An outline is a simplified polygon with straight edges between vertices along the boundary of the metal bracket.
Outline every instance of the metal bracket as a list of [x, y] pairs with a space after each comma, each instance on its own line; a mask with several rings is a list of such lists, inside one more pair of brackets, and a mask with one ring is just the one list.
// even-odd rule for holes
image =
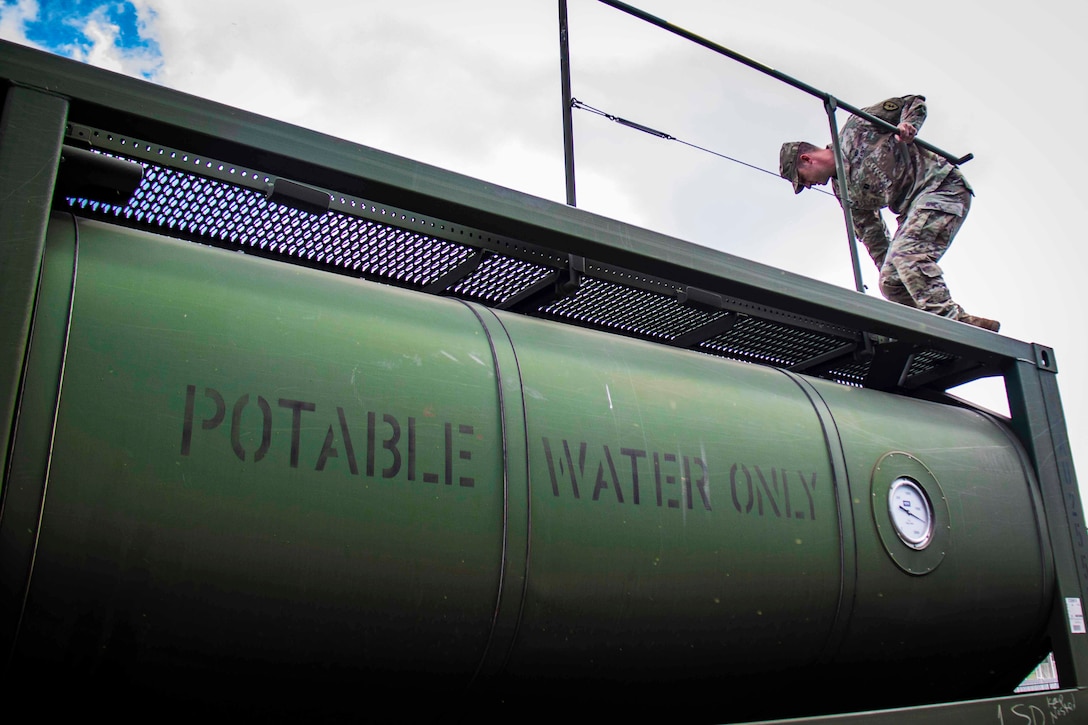
[[74, 197], [123, 207], [128, 203], [143, 179], [144, 169], [140, 164], [65, 144], [62, 149], [56, 184], [54, 188], [54, 199]]
[[577, 292], [581, 285], [586, 269], [585, 257], [571, 254], [568, 257], [568, 265], [565, 276], [561, 273], [559, 281], [557, 283], [557, 298], [561, 299]]
[[1055, 356], [1052, 348], [1035, 343], [1031, 343], [1035, 358], [1035, 364], [1038, 369], [1054, 373], [1058, 372]]
[[586, 265], [585, 258], [579, 255], [569, 254], [567, 268], [560, 268], [552, 272], [549, 276], [517, 295], [496, 306], [497, 308], [530, 314], [536, 313], [559, 300], [570, 296], [578, 291], [585, 273]]
[[329, 210], [331, 203], [331, 196], [326, 192], [278, 177], [273, 183], [267, 185], [265, 196], [270, 202], [294, 208], [309, 214], [322, 215]]
[[890, 391], [902, 386], [918, 348], [914, 343], [894, 341], [878, 345], [873, 350], [873, 355], [865, 381], [865, 386], [879, 390]]
[[712, 314], [725, 312], [696, 328], [674, 338], [669, 344], [680, 348], [691, 349], [698, 347], [701, 343], [723, 334], [733, 328], [739, 318], [736, 312], [725, 311], [725, 300], [721, 295], [691, 286], [685, 286], [677, 292], [676, 299], [680, 304]]
[[722, 296], [699, 288], [686, 286], [678, 291], [676, 298], [678, 303], [708, 312], [714, 313], [723, 309], [724, 303]]

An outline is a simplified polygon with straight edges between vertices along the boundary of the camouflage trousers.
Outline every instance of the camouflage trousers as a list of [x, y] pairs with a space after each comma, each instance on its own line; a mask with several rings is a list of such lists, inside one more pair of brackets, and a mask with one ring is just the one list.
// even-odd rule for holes
[[884, 297], [892, 301], [956, 320], [963, 315], [963, 309], [953, 301], [943, 277], [943, 272], [938, 264], [964, 220], [970, 208], [972, 193], [959, 171], [954, 169], [936, 189], [921, 194], [910, 207], [898, 217], [898, 227], [880, 267], [879, 288]]

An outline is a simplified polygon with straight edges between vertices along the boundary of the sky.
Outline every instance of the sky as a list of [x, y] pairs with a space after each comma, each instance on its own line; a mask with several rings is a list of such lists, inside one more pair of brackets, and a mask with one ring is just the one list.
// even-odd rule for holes
[[[1088, 483], [1088, 338], [1079, 328], [1087, 307], [1077, 293], [1088, 259], [1083, 230], [1085, 203], [1077, 181], [1077, 125], [1088, 116], [1088, 54], [1079, 32], [1088, 22], [1088, 4], [1056, 0], [1027, 3], [1002, 0], [918, 0], [908, 5], [858, 0], [629, 0], [634, 6], [860, 107], [912, 92], [926, 95], [930, 114], [918, 137], [958, 155], [975, 154], [962, 170], [977, 194], [968, 218], [941, 264], [954, 298], [970, 313], [1001, 320], [1004, 335], [1053, 347], [1083, 499]], [[0, 37], [549, 199], [565, 201], [557, 0], [185, 0], [0, 0]], [[762, 263], [852, 289], [854, 282], [841, 211], [833, 197], [809, 191], [797, 196], [776, 173], [764, 173], [681, 143], [643, 134], [582, 110], [573, 112], [578, 207]], [[776, 172], [779, 146], [786, 140], [830, 141], [821, 101], [595, 0], [568, 0], [572, 95], [584, 103], [734, 159]], [[1008, 410], [1000, 380], [987, 380], [959, 390], [962, 395], [1000, 413]], [[861, 251], [869, 295], [878, 296], [875, 270]]]

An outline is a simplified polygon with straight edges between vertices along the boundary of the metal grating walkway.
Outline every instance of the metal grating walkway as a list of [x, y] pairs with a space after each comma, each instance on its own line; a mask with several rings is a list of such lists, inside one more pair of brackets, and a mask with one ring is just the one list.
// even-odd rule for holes
[[910, 380], [929, 381], [944, 371], [965, 368], [957, 356], [935, 349], [908, 350], [907, 375], [882, 383], [872, 375], [873, 348], [865, 333], [740, 300], [702, 293], [679, 284], [456, 224], [327, 190], [332, 203], [325, 213], [313, 213], [270, 200], [275, 179], [256, 170], [72, 123], [68, 130], [68, 141], [114, 157], [139, 162], [144, 168], [143, 180], [125, 207], [74, 197], [60, 202], [77, 214], [172, 236], [431, 293], [455, 297], [494, 307], [748, 362], [781, 367], [856, 386], [911, 387]]

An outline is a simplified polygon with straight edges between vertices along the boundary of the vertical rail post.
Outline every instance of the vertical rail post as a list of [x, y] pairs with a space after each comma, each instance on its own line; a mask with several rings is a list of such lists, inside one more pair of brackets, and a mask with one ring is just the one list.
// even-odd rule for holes
[[13, 463], [16, 425], [20, 412], [31, 330], [45, 249], [46, 234], [67, 120], [68, 102], [58, 96], [25, 87], [8, 87], [0, 116], [0, 300], [0, 542], [0, 676], [6, 677], [28, 579], [38, 528], [44, 477], [27, 480]]
[[837, 188], [844, 216], [856, 289], [863, 294], [865, 291], [857, 248], [857, 242], [855, 234], [844, 164], [839, 138], [837, 122], [835, 114], [837, 103], [836, 99], [830, 95], [825, 98], [824, 105], [828, 117], [836, 165]]
[[[1035, 344], [1036, 361], [1017, 360], [1006, 370], [1005, 383], [1012, 418], [1011, 425], [1034, 464], [1053, 552], [1056, 581], [1054, 612], [1051, 622], [1051, 642], [1061, 687], [1066, 688], [1083, 688], [1088, 680], [1088, 635], [1083, 626], [1083, 609], [1088, 603], [1088, 530], [1073, 465], [1072, 454], [1056, 377], [1057, 369], [1052, 350]], [[1077, 608], [1082, 608], [1082, 617], [1079, 622], [1073, 617]]]
[[566, 203], [571, 206], [576, 206], [572, 106], [572, 95], [570, 77], [569, 42], [568, 35], [567, 0], [558, 0], [560, 49], [560, 58], [563, 112], [564, 155], [566, 189]]
[[67, 119], [68, 105], [63, 98], [13, 85], [7, 90], [0, 121], [0, 270], [0, 367], [0, 472], [6, 475], [8, 453], [18, 401], [40, 268], [44, 252], [45, 236]]

